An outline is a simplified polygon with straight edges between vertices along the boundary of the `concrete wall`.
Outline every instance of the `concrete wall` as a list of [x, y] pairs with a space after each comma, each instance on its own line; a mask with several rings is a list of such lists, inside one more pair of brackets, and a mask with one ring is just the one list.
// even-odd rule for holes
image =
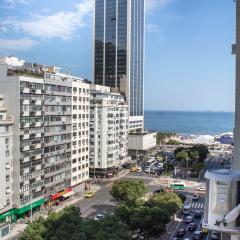
[[148, 150], [155, 147], [156, 145], [156, 133], [154, 132], [155, 133], [151, 133], [135, 134], [130, 134], [128, 138], [128, 149], [133, 150]]

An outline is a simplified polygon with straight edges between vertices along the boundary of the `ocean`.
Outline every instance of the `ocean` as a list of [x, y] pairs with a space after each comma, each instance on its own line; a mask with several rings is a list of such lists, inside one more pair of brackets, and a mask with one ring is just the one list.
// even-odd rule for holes
[[216, 135], [220, 133], [229, 132], [233, 132], [234, 122], [234, 112], [196, 112], [174, 111], [145, 111], [145, 119], [144, 117], [145, 125], [145, 130], [151, 130], [167, 132], [173, 132], [181, 134], [188, 135], [192, 134], [197, 135], [203, 134]]

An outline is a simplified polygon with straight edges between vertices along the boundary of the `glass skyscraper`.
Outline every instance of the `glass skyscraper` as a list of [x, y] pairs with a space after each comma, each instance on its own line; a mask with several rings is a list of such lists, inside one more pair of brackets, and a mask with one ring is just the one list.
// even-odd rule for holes
[[122, 93], [125, 97], [129, 107], [130, 123], [130, 128], [134, 129], [143, 128], [143, 65], [144, 43], [144, 0], [95, 0], [95, 26], [94, 33], [95, 37], [94, 60], [94, 75], [95, 83], [97, 84], [109, 86], [115, 91]]

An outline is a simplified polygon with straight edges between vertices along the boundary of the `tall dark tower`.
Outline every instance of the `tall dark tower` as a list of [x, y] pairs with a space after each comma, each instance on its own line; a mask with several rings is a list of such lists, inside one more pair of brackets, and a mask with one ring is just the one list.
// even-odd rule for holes
[[94, 43], [94, 80], [96, 84], [110, 86], [112, 90], [122, 93], [125, 97], [129, 107], [129, 126], [131, 130], [143, 129], [143, 112], [144, 108], [143, 103], [143, 85], [144, 71], [143, 67], [144, 55], [144, 0], [95, 0]]

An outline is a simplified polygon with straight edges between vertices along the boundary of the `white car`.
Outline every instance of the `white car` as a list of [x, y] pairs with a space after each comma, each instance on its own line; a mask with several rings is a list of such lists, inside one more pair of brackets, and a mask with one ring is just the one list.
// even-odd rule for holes
[[200, 186], [202, 187], [198, 187], [197, 190], [197, 191], [201, 192], [205, 192], [206, 191], [206, 187], [204, 186]]
[[104, 218], [105, 216], [104, 215], [99, 213], [99, 214], [96, 215], [94, 219], [95, 220], [97, 221]]
[[199, 195], [196, 193], [194, 193], [192, 199], [192, 200], [197, 201], [199, 199]]
[[220, 234], [218, 232], [212, 231], [210, 237], [210, 238], [214, 240], [218, 240], [220, 236]]

